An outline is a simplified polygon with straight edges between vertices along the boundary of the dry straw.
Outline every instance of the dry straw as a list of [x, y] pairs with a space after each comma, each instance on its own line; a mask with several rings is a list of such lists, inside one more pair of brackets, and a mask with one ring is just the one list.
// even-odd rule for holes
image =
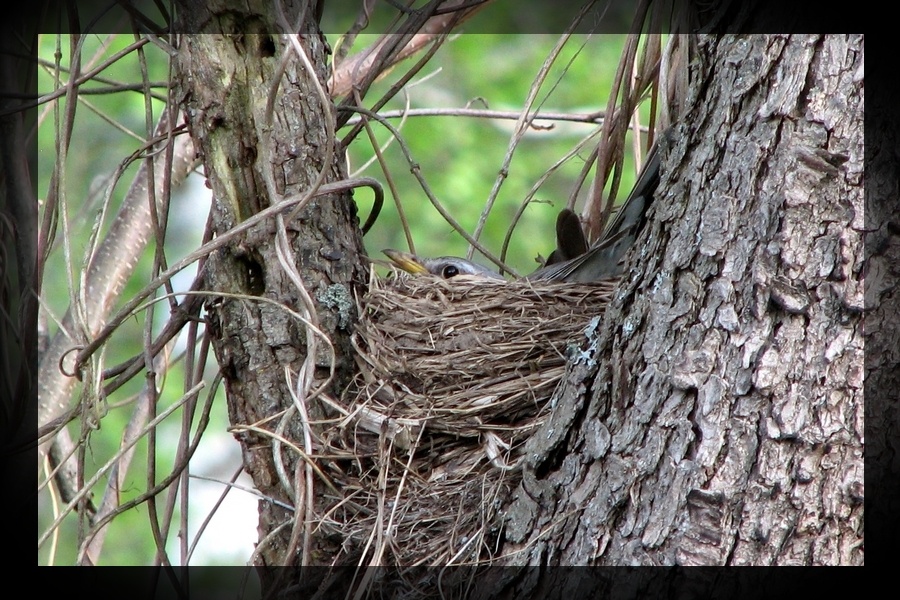
[[341, 497], [333, 497], [320, 526], [341, 538], [349, 561], [410, 566], [429, 564], [469, 564], [487, 557], [500, 524], [497, 501], [518, 484], [521, 445], [549, 413], [550, 400], [564, 374], [567, 349], [580, 346], [589, 320], [602, 315], [615, 282], [579, 285], [521, 280], [506, 282], [460, 276], [451, 280], [403, 275], [383, 280], [373, 274], [368, 292], [359, 302], [360, 323], [353, 337], [361, 372], [340, 403], [331, 406], [345, 417], [323, 434], [324, 453], [337, 459], [329, 463], [329, 475]]

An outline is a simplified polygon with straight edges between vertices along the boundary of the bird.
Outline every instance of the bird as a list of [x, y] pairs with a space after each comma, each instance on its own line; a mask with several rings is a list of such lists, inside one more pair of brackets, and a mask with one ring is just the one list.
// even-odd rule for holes
[[[660, 161], [657, 149], [658, 145], [654, 143], [649, 152], [633, 189], [596, 244], [588, 248], [585, 236], [577, 215], [569, 209], [563, 209], [558, 215], [556, 225], [556, 248], [543, 266], [525, 277], [526, 280], [589, 283], [619, 277], [625, 268], [622, 262], [626, 252], [634, 242], [645, 221], [647, 209], [651, 203], [660, 178]], [[503, 280], [501, 275], [489, 268], [469, 260], [457, 257], [422, 258], [409, 253], [389, 249], [383, 251], [395, 265], [412, 274], [429, 274], [448, 279], [461, 275], [466, 275]]]
[[506, 281], [500, 274], [483, 265], [459, 257], [447, 256], [432, 258], [422, 258], [410, 253], [389, 249], [382, 250], [391, 260], [397, 266], [405, 271], [415, 275], [429, 274], [448, 279], [461, 275], [468, 275]]

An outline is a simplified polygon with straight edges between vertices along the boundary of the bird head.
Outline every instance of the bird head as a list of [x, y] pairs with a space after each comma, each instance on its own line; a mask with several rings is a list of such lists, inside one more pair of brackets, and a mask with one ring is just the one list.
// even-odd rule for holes
[[450, 279], [459, 275], [467, 275], [483, 277], [500, 280], [505, 280], [502, 276], [486, 267], [463, 258], [447, 256], [435, 258], [421, 258], [413, 254], [395, 250], [387, 249], [384, 252], [396, 266], [414, 275], [429, 274], [446, 279]]

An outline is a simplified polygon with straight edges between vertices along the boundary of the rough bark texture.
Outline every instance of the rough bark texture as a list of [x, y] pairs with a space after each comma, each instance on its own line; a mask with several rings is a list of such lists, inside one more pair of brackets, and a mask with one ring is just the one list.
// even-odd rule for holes
[[[670, 134], [664, 149], [661, 187], [647, 226], [630, 257], [630, 267], [585, 357], [572, 365], [551, 421], [531, 439], [523, 482], [507, 508], [504, 554], [517, 564], [571, 565], [576, 564], [632, 565], [863, 564], [863, 102], [863, 38], [859, 36], [701, 37], [684, 118]], [[505, 572], [506, 586], [530, 587], [531, 570], [516, 576]]]
[[[273, 5], [257, 7], [266, 13], [255, 13], [246, 4], [225, 1], [217, 3], [184, 3], [182, 29], [203, 34], [182, 36], [177, 62], [179, 83], [192, 134], [200, 150], [214, 195], [213, 228], [220, 234], [273, 203], [265, 187], [264, 171], [273, 171], [278, 194], [289, 195], [307, 190], [321, 168], [327, 170], [326, 182], [344, 178], [343, 155], [338, 151], [332, 164], [322, 165], [328, 139], [325, 122], [334, 119], [333, 106], [322, 102], [300, 60], [289, 59], [280, 78], [276, 73], [287, 44], [273, 16]], [[234, 425], [255, 425], [274, 432], [292, 401], [289, 388], [306, 356], [306, 333], [302, 324], [280, 307], [266, 302], [225, 298], [207, 305], [217, 358], [225, 379], [230, 419]], [[337, 372], [331, 390], [341, 390], [352, 367], [348, 335], [353, 315], [354, 287], [365, 283], [366, 275], [361, 258], [362, 244], [355, 207], [349, 194], [316, 197], [287, 227], [293, 253], [305, 287], [315, 301], [322, 330], [330, 337], [337, 355]], [[303, 304], [276, 257], [274, 220], [269, 219], [211, 257], [206, 266], [207, 289], [264, 298], [295, 310]], [[242, 446], [245, 466], [261, 494], [292, 506], [299, 501], [280, 483], [274, 462], [271, 436], [244, 432], [236, 434]], [[269, 565], [291, 564], [296, 558], [285, 555], [292, 529], [288, 526], [266, 539], [278, 526], [291, 522], [295, 514], [269, 501], [260, 502], [258, 563]], [[301, 43], [316, 68], [318, 81], [324, 81], [326, 47], [311, 13], [301, 26]], [[266, 148], [265, 104], [276, 82], [274, 121], [269, 131], [271, 146]], [[324, 344], [319, 344], [315, 377], [320, 382], [328, 376], [330, 360]], [[297, 415], [292, 416], [282, 434], [291, 441], [303, 440]], [[292, 483], [297, 461], [296, 452], [282, 450], [285, 472]], [[286, 7], [288, 21], [295, 24], [300, 7]]]

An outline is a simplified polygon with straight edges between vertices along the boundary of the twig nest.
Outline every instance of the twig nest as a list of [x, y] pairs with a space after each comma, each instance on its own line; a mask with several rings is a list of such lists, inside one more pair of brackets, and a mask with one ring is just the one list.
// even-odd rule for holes
[[[581, 346], [584, 330], [593, 318], [602, 316], [615, 282], [581, 285], [520, 280], [508, 282], [461, 276], [448, 280], [424, 276], [381, 279], [373, 274], [368, 292], [359, 302], [360, 323], [353, 337], [361, 374], [336, 409], [345, 416], [331, 436], [326, 436], [326, 452], [353, 457], [329, 475], [353, 501], [343, 504], [344, 523], [336, 523], [361, 551], [375, 527], [380, 539], [390, 539], [396, 565], [469, 562], [478, 558], [496, 508], [492, 503], [500, 487], [516, 485], [520, 445], [549, 412], [549, 401], [564, 373], [568, 346]], [[389, 515], [377, 509], [389, 504], [397, 514]]]

